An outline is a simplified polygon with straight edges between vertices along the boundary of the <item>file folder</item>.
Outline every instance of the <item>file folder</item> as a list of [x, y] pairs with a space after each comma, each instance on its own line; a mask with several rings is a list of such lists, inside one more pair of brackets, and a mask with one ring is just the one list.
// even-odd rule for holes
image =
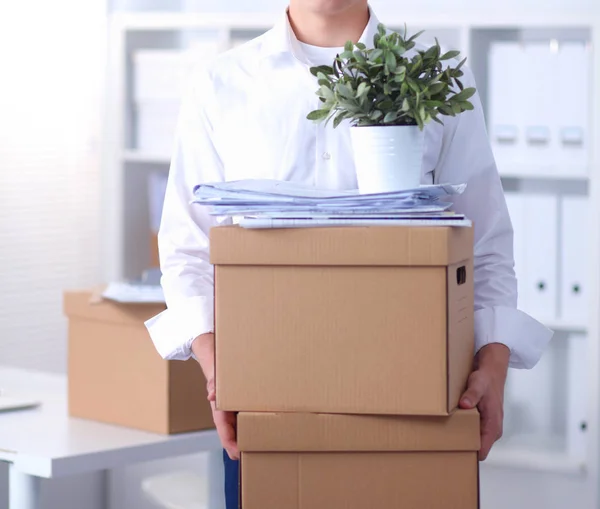
[[557, 195], [524, 193], [524, 234], [526, 243], [523, 279], [524, 299], [522, 310], [542, 322], [554, 321], [557, 317], [558, 291], [558, 276], [557, 272], [558, 264], [558, 200]]
[[489, 83], [489, 129], [494, 153], [500, 173], [510, 173], [522, 158], [524, 146], [524, 142], [522, 129], [523, 123], [523, 103], [522, 78], [526, 73], [523, 47], [517, 42], [496, 42], [490, 46], [488, 75]]
[[568, 375], [567, 384], [568, 388], [567, 399], [567, 448], [569, 456], [574, 459], [585, 460], [586, 455], [588, 426], [587, 421], [589, 417], [587, 413], [588, 401], [588, 337], [584, 334], [571, 334], [568, 339]]
[[525, 240], [525, 226], [524, 222], [525, 214], [525, 201], [521, 193], [514, 192], [508, 192], [504, 194], [513, 228], [514, 235], [513, 238], [514, 268], [517, 279], [518, 303], [518, 307], [522, 309], [527, 306], [525, 301], [526, 295], [524, 290], [526, 249]]
[[557, 69], [557, 57], [555, 52], [551, 51], [550, 43], [527, 43], [525, 50], [525, 70], [520, 76], [520, 94], [524, 100], [523, 110], [525, 118], [525, 129], [526, 159], [532, 163], [541, 166], [537, 169], [542, 171], [555, 164], [553, 147], [556, 143], [556, 139], [552, 134], [552, 128], [557, 111], [560, 96], [556, 94], [556, 83], [560, 81]]
[[556, 130], [556, 136], [558, 148], [557, 155], [557, 162], [564, 166], [564, 171], [574, 175], [584, 175], [588, 172], [590, 143], [589, 136], [589, 113], [591, 105], [590, 89], [591, 69], [591, 49], [587, 43], [580, 42], [561, 43], [558, 55], [558, 76], [571, 76], [567, 88], [558, 79], [554, 82], [560, 85], [556, 92], [556, 97], [560, 97], [561, 107], [553, 109], [557, 117]]
[[587, 286], [588, 280], [588, 227], [589, 213], [588, 198], [584, 196], [566, 196], [562, 198], [561, 231], [561, 286], [560, 315], [563, 320], [583, 326], [587, 324], [588, 314], [588, 290]]

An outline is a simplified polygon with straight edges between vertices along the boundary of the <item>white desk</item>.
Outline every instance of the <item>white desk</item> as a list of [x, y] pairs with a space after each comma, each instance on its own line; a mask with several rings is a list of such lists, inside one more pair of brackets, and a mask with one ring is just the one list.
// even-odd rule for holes
[[[141, 462], [207, 451], [211, 451], [211, 475], [218, 479], [222, 477], [222, 473], [214, 471], [220, 467], [222, 454], [216, 431], [209, 431], [167, 436], [67, 417], [67, 376], [0, 367], [0, 388], [30, 396], [42, 401], [42, 406], [35, 409], [0, 412], [0, 461], [9, 462], [10, 481], [9, 508], [14, 509], [37, 509], [40, 505], [40, 478], [51, 478], [105, 470]], [[210, 508], [220, 508], [223, 488], [210, 483]]]

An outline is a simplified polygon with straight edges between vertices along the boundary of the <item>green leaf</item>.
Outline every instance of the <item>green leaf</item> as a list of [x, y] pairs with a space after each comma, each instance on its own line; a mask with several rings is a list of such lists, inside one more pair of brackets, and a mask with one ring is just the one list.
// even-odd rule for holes
[[376, 108], [369, 116], [369, 118], [372, 120], [377, 120], [383, 116], [383, 112], [377, 109]]
[[390, 95], [391, 93], [391, 89], [389, 84], [387, 83], [385, 83], [383, 89], [385, 95]]
[[462, 109], [459, 103], [455, 102], [453, 102], [452, 105], [452, 111], [456, 114], [460, 114], [462, 111]]
[[448, 60], [454, 58], [455, 58], [460, 55], [460, 51], [455, 50], [451, 50], [443, 54], [439, 59], [441, 61]]
[[409, 43], [414, 41], [425, 32], [425, 30], [421, 30], [412, 36], [406, 41], [409, 42]]
[[349, 99], [354, 99], [354, 94], [350, 87], [344, 84], [345, 83], [338, 82], [336, 85], [336, 92], [338, 92], [341, 96], [346, 98]]
[[363, 51], [367, 48], [365, 44], [361, 42], [357, 42], [359, 43], [356, 43], [356, 47], [360, 50]]
[[433, 95], [437, 94], [443, 91], [447, 86], [446, 84], [442, 82], [437, 82], [439, 83], [434, 83], [433, 85], [429, 86], [429, 92]]
[[334, 118], [333, 127], [336, 128], [337, 128], [342, 121], [346, 118], [347, 113], [345, 112], [341, 112]]
[[388, 112], [385, 116], [383, 120], [384, 123], [389, 123], [395, 121], [398, 117], [398, 113], [396, 112]]
[[319, 78], [318, 83], [320, 86], [324, 86], [330, 89], [331, 89], [332, 85], [330, 81], [326, 79], [320, 79]]
[[325, 109], [319, 109], [317, 110], [311, 111], [307, 116], [308, 121], [309, 120], [316, 121], [320, 121], [324, 119], [329, 113], [329, 111]]
[[353, 54], [356, 61], [363, 65], [364, 65], [368, 62], [367, 61], [365, 57], [362, 52], [358, 51], [355, 51]]
[[460, 103], [460, 105], [464, 111], [470, 111], [474, 110], [474, 108], [473, 104], [468, 101], [464, 101]]
[[416, 94], [421, 92], [421, 91], [418, 85], [411, 79], [407, 79], [408, 86], [409, 86], [412, 91]]
[[393, 52], [389, 51], [386, 56], [386, 64], [390, 72], [394, 73], [397, 67], [397, 61], [395, 56]]
[[340, 54], [340, 58], [345, 60], [349, 60], [353, 58], [354, 56], [354, 52], [352, 51], [345, 51]]
[[388, 111], [394, 107], [394, 105], [393, 101], [389, 99], [385, 99], [385, 100], [381, 102], [376, 106], [383, 111]]
[[403, 101], [401, 110], [404, 112], [408, 112], [410, 109], [410, 105], [407, 99], [405, 98]]
[[427, 101], [423, 101], [423, 105], [427, 107], [428, 108], [439, 108], [444, 106], [444, 104], [442, 101], [428, 100]]
[[439, 124], [444, 125], [443, 121], [441, 120], [436, 116], [432, 116], [432, 119]]
[[328, 100], [334, 100], [335, 96], [332, 90], [328, 86], [322, 85], [318, 92], [317, 93], [322, 97], [323, 97]]
[[466, 56], [458, 65], [455, 69], [456, 71], [459, 70], [460, 70], [467, 60]]
[[352, 52], [354, 47], [354, 43], [351, 41], [347, 41], [344, 47], [344, 50], [347, 52]]
[[368, 60], [375, 62], [380, 59], [383, 55], [383, 50], [381, 49], [374, 49], [368, 56]]
[[371, 87], [368, 86], [366, 82], [361, 82], [363, 83], [360, 83], [357, 89], [357, 96], [355, 97], [359, 98], [363, 96], [364, 94], [368, 93], [371, 88]]
[[464, 89], [460, 92], [453, 96], [452, 99], [456, 101], [465, 101], [472, 97], [476, 92], [476, 88], [470, 87]]
[[462, 82], [458, 79], [455, 79], [456, 82], [459, 87], [459, 88], [461, 91], [464, 90], [464, 86]]
[[318, 73], [322, 73], [326, 75], [330, 75], [333, 74], [333, 69], [331, 66], [323, 65], [319, 65], [321, 66], [312, 67], [310, 68], [310, 72], [315, 76], [319, 75], [318, 74]]

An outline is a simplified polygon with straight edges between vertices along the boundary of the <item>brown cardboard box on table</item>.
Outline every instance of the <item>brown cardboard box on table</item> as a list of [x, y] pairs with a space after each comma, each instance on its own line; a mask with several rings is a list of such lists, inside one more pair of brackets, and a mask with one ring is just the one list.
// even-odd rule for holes
[[94, 293], [89, 291], [71, 291], [64, 294], [64, 310], [69, 319], [68, 376], [69, 414], [73, 416], [166, 434], [214, 428], [211, 411], [205, 395], [205, 381], [197, 361], [164, 361], [157, 353], [143, 322], [164, 310], [166, 306], [159, 304], [122, 304], [94, 298]]
[[378, 508], [435, 509], [478, 509], [479, 489], [478, 483], [479, 415], [476, 411], [459, 411], [448, 417], [348, 416], [344, 415], [244, 413], [238, 414], [238, 444], [241, 452], [241, 499], [243, 509], [355, 509]]
[[248, 230], [233, 225], [211, 229], [211, 261], [215, 266], [215, 311], [217, 407], [233, 411], [314, 412], [356, 414], [449, 415], [456, 407], [469, 375], [474, 355], [473, 306], [473, 233], [471, 228], [420, 227], [357, 227], [271, 230]]

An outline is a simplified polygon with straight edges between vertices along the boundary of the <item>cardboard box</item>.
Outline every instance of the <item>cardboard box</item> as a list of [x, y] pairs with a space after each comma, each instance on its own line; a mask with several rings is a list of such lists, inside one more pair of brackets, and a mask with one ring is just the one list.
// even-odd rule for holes
[[477, 509], [479, 500], [478, 451], [480, 445], [478, 412], [474, 411], [458, 411], [449, 417], [347, 416], [343, 415], [242, 413], [238, 415], [238, 444], [242, 452], [241, 469], [241, 497], [243, 509], [355, 509], [378, 508], [443, 509]]
[[159, 252], [158, 243], [158, 234], [153, 232], [150, 237], [150, 263], [149, 268], [159, 268], [160, 266]]
[[73, 416], [165, 434], [214, 428], [210, 406], [206, 399], [206, 383], [197, 361], [165, 361], [159, 357], [144, 326], [144, 321], [165, 309], [163, 304], [119, 304], [108, 301], [93, 302], [93, 291], [75, 292], [66, 292], [64, 296], [64, 310], [69, 319], [68, 376], [69, 414]]
[[232, 225], [211, 229], [211, 261], [215, 266], [215, 309], [217, 406], [224, 410], [242, 411], [311, 412], [355, 414], [447, 415], [455, 409], [471, 371], [474, 353], [473, 306], [473, 231], [467, 228], [368, 227], [273, 230], [246, 230]]

